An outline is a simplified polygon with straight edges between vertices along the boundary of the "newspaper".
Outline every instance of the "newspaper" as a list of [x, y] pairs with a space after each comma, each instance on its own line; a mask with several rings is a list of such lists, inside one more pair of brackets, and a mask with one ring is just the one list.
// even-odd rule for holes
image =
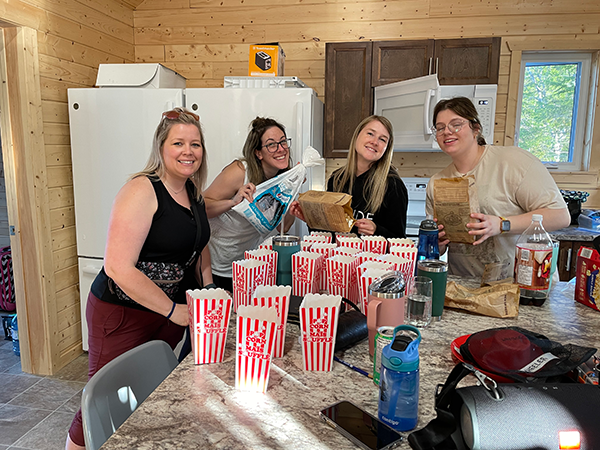
[[344, 193], [335, 192], [311, 191], [300, 194], [299, 200], [305, 220], [308, 226], [313, 229], [338, 232], [349, 232], [352, 228], [354, 224], [353, 213], [351, 206], [352, 196]]

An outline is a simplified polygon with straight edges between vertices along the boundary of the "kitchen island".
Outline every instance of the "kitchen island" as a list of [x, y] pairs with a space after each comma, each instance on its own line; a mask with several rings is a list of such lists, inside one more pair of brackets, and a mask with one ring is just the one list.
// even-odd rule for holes
[[[356, 449], [353, 444], [320, 420], [318, 411], [339, 400], [349, 400], [377, 416], [378, 389], [370, 379], [336, 362], [331, 372], [305, 372], [302, 368], [302, 358], [297, 325], [288, 325], [285, 357], [273, 360], [267, 394], [238, 392], [234, 387], [235, 365], [234, 354], [235, 330], [231, 325], [224, 363], [196, 366], [188, 356], [113, 435], [102, 448], [114, 450], [137, 449], [286, 449], [290, 448], [323, 449]], [[517, 326], [544, 334], [549, 338], [565, 344], [569, 343], [600, 348], [600, 312], [573, 301], [573, 285], [561, 282], [552, 288], [550, 297], [542, 307], [521, 306], [518, 319], [497, 319], [446, 309], [441, 320], [422, 330], [419, 417], [418, 429], [427, 424], [434, 416], [433, 402], [436, 385], [443, 382], [454, 365], [449, 347], [453, 340], [462, 335], [496, 327]], [[337, 354], [343, 359], [361, 368], [372, 370], [366, 340], [349, 350]], [[411, 448], [405, 441], [400, 448]]]

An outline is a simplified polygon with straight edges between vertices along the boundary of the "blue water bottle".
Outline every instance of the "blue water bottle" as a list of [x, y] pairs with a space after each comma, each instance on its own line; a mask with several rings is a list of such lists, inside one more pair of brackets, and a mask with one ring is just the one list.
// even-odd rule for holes
[[20, 350], [18, 334], [18, 328], [17, 315], [15, 314], [11, 322], [11, 334], [13, 345], [13, 351], [16, 356], [20, 356]]
[[409, 325], [401, 325], [394, 328], [394, 340], [383, 349], [381, 359], [380, 390], [378, 412], [379, 419], [397, 431], [408, 431], [413, 429], [417, 426], [419, 391], [419, 353], [418, 348], [422, 337], [418, 329]]
[[417, 253], [417, 261], [427, 259], [439, 259], [440, 254], [438, 240], [438, 230], [437, 223], [429, 217], [422, 221], [419, 228], [419, 233]]

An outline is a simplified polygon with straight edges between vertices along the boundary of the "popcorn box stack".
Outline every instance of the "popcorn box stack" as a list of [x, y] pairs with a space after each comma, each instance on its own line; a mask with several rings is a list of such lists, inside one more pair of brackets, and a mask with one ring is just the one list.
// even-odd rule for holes
[[387, 239], [382, 236], [362, 236], [363, 246], [363, 250], [366, 252], [381, 254], [385, 254], [387, 251], [388, 243]]
[[337, 247], [337, 244], [333, 243], [315, 243], [310, 247], [310, 252], [320, 254], [324, 256], [321, 266], [318, 270], [320, 277], [320, 281], [319, 290], [324, 290], [328, 287], [326, 286], [327, 274], [326, 259], [332, 256], [334, 251]]
[[366, 261], [362, 263], [357, 266], [357, 278], [360, 278], [364, 272], [368, 269], [375, 269], [394, 270], [394, 264], [387, 261], [376, 260], [372, 261]]
[[[338, 295], [347, 299], [357, 305], [359, 304], [359, 296], [356, 275], [356, 270], [359, 260], [351, 256], [340, 255], [336, 255], [326, 260], [327, 272], [327, 289], [330, 295]], [[346, 309], [350, 309], [349, 305]]]
[[359, 261], [359, 265], [363, 264], [366, 261], [376, 261], [381, 256], [380, 254], [364, 251], [363, 252], [357, 253], [354, 255]]
[[250, 302], [250, 306], [258, 306], [264, 308], [274, 308], [277, 314], [277, 322], [275, 342], [272, 354], [273, 359], [283, 357], [288, 313], [291, 290], [291, 286], [258, 286], [255, 291]]
[[348, 236], [336, 235], [336, 240], [338, 247], [352, 247], [360, 250], [361, 252], [363, 249], [363, 241], [359, 237], [353, 236]]
[[380, 261], [387, 262], [393, 265], [393, 269], [401, 272], [404, 276], [405, 280], [413, 276], [414, 272], [414, 263], [412, 260], [393, 254], [382, 255], [379, 259]]
[[234, 310], [237, 312], [240, 305], [247, 305], [253, 292], [254, 292], [257, 286], [265, 284], [265, 273], [268, 268], [268, 263], [254, 259], [245, 259], [247, 260], [234, 261], [232, 265], [233, 277]]
[[416, 262], [418, 249], [416, 247], [398, 246], [390, 246], [390, 254], [402, 257], [411, 261], [411, 267], [409, 270], [410, 273], [414, 273], [416, 266], [415, 267]]
[[313, 234], [304, 237], [301, 243], [301, 250], [307, 251], [313, 244], [318, 243], [331, 243], [331, 235], [327, 236], [323, 234]]
[[364, 314], [368, 316], [368, 308], [369, 290], [369, 286], [378, 278], [387, 273], [391, 269], [387, 268], [367, 268], [358, 279], [359, 290], [360, 294], [360, 305], [361, 310]]
[[302, 251], [292, 255], [292, 280], [293, 294], [297, 296], [303, 296], [309, 293], [318, 293], [320, 288], [320, 280], [324, 258], [322, 254]]
[[231, 309], [233, 301], [226, 291], [222, 289], [198, 289], [196, 290], [187, 290], [186, 295], [188, 310], [190, 317], [190, 332], [194, 364], [202, 364], [219, 363], [223, 361]]
[[363, 253], [362, 250], [356, 247], [344, 246], [340, 246], [335, 249], [334, 250], [334, 255], [339, 255], [354, 256], [360, 253]]
[[409, 247], [416, 247], [415, 243], [412, 239], [408, 238], [390, 238], [389, 240], [388, 238], [389, 245], [390, 247], [394, 246]]
[[315, 237], [319, 239], [323, 239], [322, 243], [323, 242], [328, 243], [332, 243], [332, 240], [333, 236], [331, 232], [321, 231], [313, 231], [310, 233], [310, 237]]
[[264, 249], [273, 250], [272, 245], [272, 237], [268, 237], [260, 244], [258, 248], [260, 249]]
[[276, 285], [277, 267], [277, 262], [278, 254], [276, 251], [270, 250], [266, 248], [260, 248], [253, 250], [245, 251], [244, 256], [247, 259], [254, 259], [265, 262], [268, 264], [265, 274], [265, 284], [270, 285]]
[[240, 390], [266, 393], [269, 379], [272, 354], [276, 338], [277, 320], [277, 314], [274, 308], [264, 308], [257, 306], [240, 305], [238, 312], [237, 321], [236, 354], [235, 388]]
[[332, 368], [341, 297], [336, 295], [306, 294], [300, 306], [301, 335], [304, 370], [311, 371], [331, 371]]

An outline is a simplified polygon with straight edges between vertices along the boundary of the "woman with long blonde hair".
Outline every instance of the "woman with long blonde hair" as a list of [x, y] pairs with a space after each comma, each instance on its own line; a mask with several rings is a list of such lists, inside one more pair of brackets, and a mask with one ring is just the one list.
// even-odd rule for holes
[[[382, 116], [373, 115], [364, 119], [355, 129], [351, 142], [345, 166], [335, 171], [328, 181], [327, 190], [333, 192], [344, 192], [352, 195], [352, 207], [356, 221], [353, 231], [363, 235], [379, 235], [388, 238], [405, 237], [408, 199], [407, 189], [391, 163], [393, 154], [393, 128], [388, 119]], [[291, 213], [303, 221], [304, 216], [298, 202], [294, 202], [290, 208]]]

